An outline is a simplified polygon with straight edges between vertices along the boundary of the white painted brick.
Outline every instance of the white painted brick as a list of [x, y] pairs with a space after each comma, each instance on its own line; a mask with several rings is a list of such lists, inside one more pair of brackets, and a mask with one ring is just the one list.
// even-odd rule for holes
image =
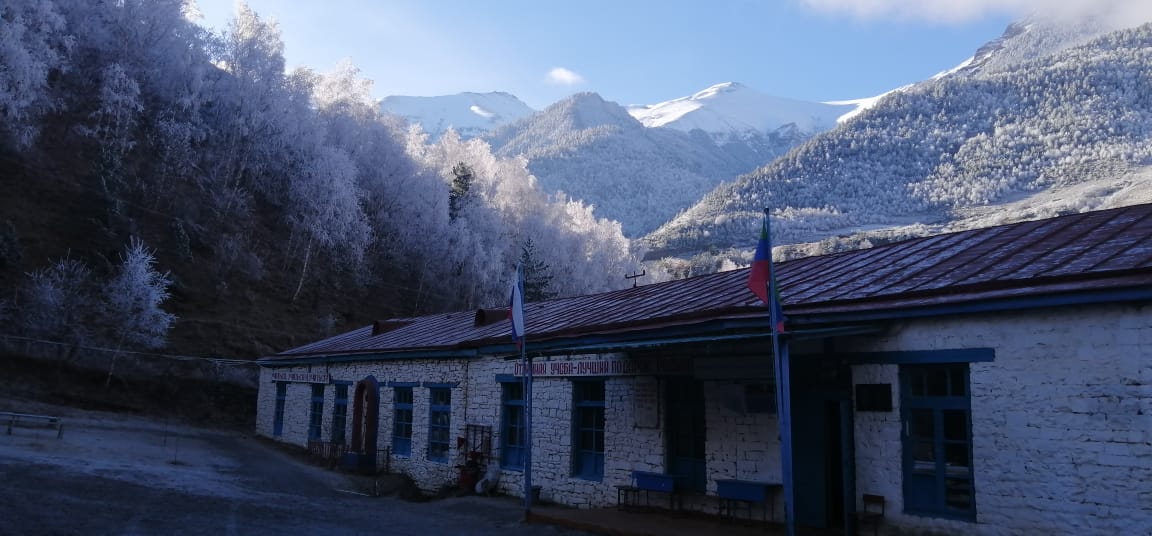
[[858, 492], [885, 494], [889, 501], [888, 523], [892, 529], [907, 532], [934, 531], [949, 534], [1152, 534], [1152, 501], [1142, 500], [1152, 495], [1152, 442], [1148, 442], [1152, 401], [1147, 382], [1152, 314], [1148, 307], [1094, 306], [1056, 312], [1000, 314], [972, 318], [923, 321], [893, 329], [894, 335], [879, 340], [853, 339], [855, 351], [878, 351], [994, 347], [995, 361], [970, 364], [977, 515], [976, 524], [902, 514], [898, 366], [874, 365], [853, 367], [854, 383], [892, 383], [896, 407], [891, 414], [856, 413], [855, 431]]
[[[854, 337], [844, 346], [856, 351], [922, 350], [991, 347], [997, 352], [995, 361], [970, 365], [978, 519], [976, 524], [903, 514], [898, 367], [893, 365], [853, 366], [853, 383], [891, 383], [894, 387], [893, 412], [855, 412], [856, 493], [878, 493], [888, 498], [888, 528], [909, 533], [972, 534], [1152, 534], [1152, 448], [1152, 313], [1148, 308], [1116, 307], [1082, 308], [1060, 312], [982, 315], [978, 317], [925, 320], [896, 326], [885, 337]], [[664, 471], [664, 418], [653, 428], [638, 428], [631, 395], [636, 378], [615, 376], [606, 381], [606, 460], [603, 481], [594, 482], [571, 477], [572, 384], [568, 379], [543, 377], [535, 381], [533, 478], [545, 499], [586, 509], [611, 504], [616, 500], [614, 485], [630, 483], [632, 470]], [[514, 362], [494, 358], [477, 360], [405, 360], [290, 368], [291, 372], [329, 372], [334, 380], [358, 381], [371, 373], [380, 381], [380, 448], [392, 444], [392, 389], [387, 382], [460, 382], [453, 392], [452, 436], [463, 436], [465, 423], [492, 426], [495, 460], [500, 454], [501, 389], [494, 376], [512, 373]], [[707, 474], [711, 494], [716, 479], [780, 480], [779, 445], [776, 415], [736, 413], [722, 402], [728, 383], [704, 382]], [[428, 389], [419, 386], [414, 392], [414, 431], [411, 457], [392, 456], [392, 469], [407, 472], [428, 492], [456, 480], [462, 457], [452, 441], [449, 463], [427, 461]], [[303, 446], [306, 442], [310, 385], [289, 384], [282, 441]], [[275, 391], [269, 368], [264, 370], [258, 400], [257, 433], [271, 437]], [[524, 488], [522, 471], [504, 470], [498, 490], [518, 497]], [[330, 437], [333, 387], [326, 386], [323, 437]], [[688, 506], [715, 512], [715, 504], [704, 498]]]

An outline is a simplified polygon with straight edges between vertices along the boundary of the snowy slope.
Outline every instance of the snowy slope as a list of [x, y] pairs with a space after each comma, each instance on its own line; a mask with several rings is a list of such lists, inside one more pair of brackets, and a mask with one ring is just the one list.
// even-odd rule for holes
[[726, 82], [708, 88], [689, 96], [651, 105], [628, 106], [628, 112], [647, 127], [666, 127], [687, 132], [697, 129], [713, 134], [740, 134], [750, 131], [762, 133], [774, 131], [785, 125], [793, 125], [801, 131], [810, 134], [827, 130], [835, 126], [838, 117], [854, 109], [854, 104], [834, 104], [804, 101], [771, 96], [738, 83]]
[[606, 101], [596, 93], [579, 93], [556, 103], [523, 120], [497, 129], [483, 137], [499, 157], [526, 157], [529, 169], [548, 193], [558, 192], [595, 206], [596, 215], [619, 221], [626, 235], [637, 236], [649, 232], [695, 202], [721, 181], [752, 170], [794, 145], [792, 141], [762, 136], [762, 146], [720, 146], [706, 136], [695, 136], [672, 128], [646, 128], [618, 104]]
[[[871, 228], [956, 221], [967, 211], [990, 206], [1000, 206], [1000, 217], [1013, 218], [1013, 210], [1083, 210], [1100, 204], [1103, 197], [1152, 160], [1152, 80], [1152, 25], [1100, 35], [1092, 25], [1015, 24], [1002, 37], [981, 48], [970, 61], [923, 82], [887, 93], [842, 127], [816, 136], [764, 167], [720, 186], [645, 239], [653, 253], [690, 254], [704, 250], [747, 246], [753, 242], [765, 206], [774, 207], [781, 221], [774, 229], [780, 244], [814, 241]], [[1148, 184], [1142, 179], [1124, 191], [1134, 192]], [[1033, 199], [1034, 205], [1013, 204], [1017, 199]], [[1136, 198], [1126, 193], [1114, 202]]]
[[500, 126], [519, 120], [532, 114], [535, 111], [511, 94], [502, 92], [476, 93], [467, 92], [451, 95], [430, 97], [410, 96], [391, 96], [383, 98], [380, 103], [382, 111], [404, 117], [411, 122], [420, 123], [425, 131], [435, 138], [449, 128], [453, 128], [464, 137], [475, 137]]

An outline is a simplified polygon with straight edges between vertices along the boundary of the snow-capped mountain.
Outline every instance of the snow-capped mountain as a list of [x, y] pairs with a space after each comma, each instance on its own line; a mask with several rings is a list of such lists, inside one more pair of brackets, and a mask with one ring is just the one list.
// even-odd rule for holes
[[695, 202], [722, 181], [732, 179], [780, 156], [810, 135], [790, 123], [770, 132], [745, 131], [738, 136], [682, 130], [669, 127], [646, 127], [619, 104], [606, 101], [596, 93], [581, 93], [559, 102], [527, 118], [497, 129], [484, 137], [498, 155], [506, 157], [523, 156], [543, 189], [549, 193], [560, 192], [595, 206], [597, 215], [620, 221], [626, 235], [639, 236], [649, 232]]
[[647, 127], [665, 127], [688, 132], [698, 129], [720, 138], [752, 132], [763, 134], [791, 125], [805, 133], [814, 134], [834, 127], [839, 117], [855, 109], [853, 104], [834, 104], [804, 101], [767, 95], [739, 83], [727, 82], [715, 85], [689, 96], [651, 105], [629, 106], [628, 112]]
[[711, 188], [777, 158], [815, 134], [834, 127], [839, 116], [856, 108], [855, 104], [832, 105], [772, 97], [737, 83], [722, 83], [690, 96], [652, 105], [625, 108], [594, 93], [577, 94], [523, 120], [500, 127], [484, 137], [500, 156], [525, 156], [530, 169], [547, 192], [561, 192], [595, 206], [598, 216], [619, 220], [628, 236], [642, 236], [692, 204]]
[[380, 101], [382, 111], [404, 117], [411, 122], [422, 124], [424, 131], [436, 138], [449, 128], [453, 128], [463, 137], [474, 137], [506, 124], [516, 121], [532, 114], [534, 110], [513, 95], [503, 92], [474, 93], [466, 92], [453, 95], [428, 97], [412, 96], [388, 96]]
[[858, 108], [856, 102], [825, 104], [770, 96], [738, 83], [731, 82], [714, 85], [693, 95], [656, 104], [626, 108], [591, 93], [581, 93], [556, 103], [537, 113], [508, 93], [467, 93], [438, 97], [387, 97], [381, 102], [382, 109], [421, 124], [435, 138], [451, 126], [463, 137], [483, 137], [501, 157], [526, 157], [530, 170], [548, 193], [560, 192], [595, 206], [597, 215], [620, 221], [627, 235], [639, 236], [649, 232], [698, 200], [708, 190], [779, 157], [811, 136], [834, 127], [839, 117]]
[[580, 93], [556, 103], [523, 120], [497, 129], [484, 137], [497, 155], [504, 157], [523, 156], [543, 189], [550, 193], [560, 192], [595, 206], [597, 216], [620, 221], [626, 235], [638, 236], [648, 232], [693, 203], [722, 180], [753, 169], [771, 157], [743, 160], [715, 144], [706, 136], [698, 137], [673, 129], [644, 127], [621, 106], [592, 93]]
[[1089, 25], [1074, 27], [1036, 22], [1012, 27], [959, 67], [920, 83], [890, 92], [841, 127], [814, 137], [780, 159], [720, 187], [645, 239], [654, 252], [684, 254], [726, 247], [748, 247], [754, 242], [764, 206], [773, 208], [780, 222], [773, 225], [778, 244], [807, 242], [899, 225], [978, 225], [982, 222], [956, 222], [959, 214], [979, 213], [981, 208], [998, 205], [999, 223], [1030, 217], [1093, 209], [1140, 198], [1134, 191], [1150, 188], [1147, 167], [1152, 157], [1152, 25], [1100, 34]]

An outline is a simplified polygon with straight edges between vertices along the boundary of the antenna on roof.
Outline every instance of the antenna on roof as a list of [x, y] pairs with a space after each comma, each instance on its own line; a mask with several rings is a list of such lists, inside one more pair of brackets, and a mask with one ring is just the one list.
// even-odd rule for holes
[[633, 280], [633, 288], [637, 288], [637, 283], [636, 278], [642, 277], [646, 275], [646, 269], [638, 273], [633, 272], [633, 273], [624, 275], [625, 279], [629, 279]]

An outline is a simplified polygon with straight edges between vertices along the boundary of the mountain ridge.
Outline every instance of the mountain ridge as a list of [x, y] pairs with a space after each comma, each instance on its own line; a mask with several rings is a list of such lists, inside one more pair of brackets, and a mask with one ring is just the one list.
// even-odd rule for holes
[[425, 132], [437, 138], [450, 127], [465, 137], [476, 137], [492, 129], [528, 116], [535, 111], [511, 93], [498, 91], [483, 93], [465, 92], [452, 95], [433, 97], [411, 96], [389, 96], [381, 99], [379, 105], [382, 111], [403, 117], [409, 121], [421, 124]]
[[[1011, 26], [998, 46], [983, 48], [986, 54], [979, 66], [962, 69], [890, 93], [839, 129], [816, 136], [784, 157], [724, 185], [644, 239], [656, 254], [680, 254], [710, 249], [749, 246], [764, 206], [775, 207], [777, 243], [809, 242], [878, 226], [951, 222], [965, 210], [1102, 179], [1101, 189], [1142, 168], [1151, 156], [1148, 149], [1152, 123], [1152, 82], [1147, 74], [1152, 63], [1152, 25], [1102, 34], [1085, 33], [1059, 26], [1049, 28], [1033, 25], [1023, 30]], [[1095, 206], [1095, 199], [1081, 199], [1070, 202], [1053, 201], [1064, 209]], [[1039, 54], [1034, 43], [1048, 43], [1053, 53]], [[1027, 44], [1024, 53], [1004, 43]]]

